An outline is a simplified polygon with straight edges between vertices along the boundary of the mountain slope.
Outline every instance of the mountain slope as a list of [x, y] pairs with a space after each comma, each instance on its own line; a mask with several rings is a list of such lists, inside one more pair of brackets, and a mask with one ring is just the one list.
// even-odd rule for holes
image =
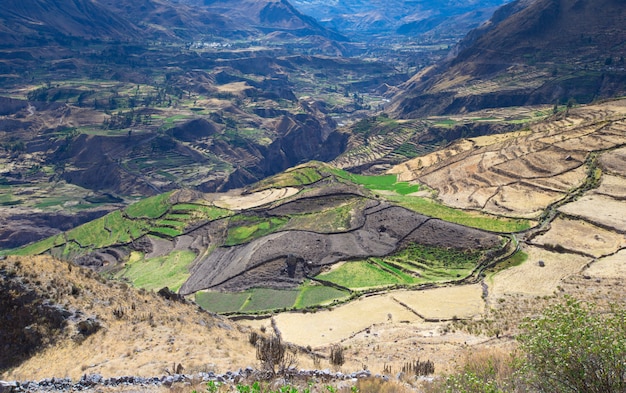
[[[345, 41], [346, 38], [321, 26], [316, 20], [309, 16], [303, 14], [294, 8], [292, 4], [286, 0], [243, 0], [239, 1], [227, 0], [204, 0], [203, 4], [206, 8], [227, 16], [234, 20], [242, 21], [264, 32], [279, 31], [286, 31], [296, 36], [317, 35], [336, 40]], [[199, 0], [189, 0], [197, 4]]]
[[[452, 18], [479, 10], [489, 10], [506, 2], [505, 0], [498, 0], [462, 2], [450, 0], [446, 1], [418, 0], [409, 1], [403, 0], [397, 0], [382, 2], [366, 0], [333, 1], [309, 0], [293, 0], [294, 5], [305, 13], [314, 16], [324, 24], [347, 34], [363, 37], [380, 34], [384, 36], [397, 34], [414, 36], [424, 34], [444, 25]], [[452, 25], [448, 24], [449, 30], [443, 34], [449, 34], [453, 31], [483, 22], [489, 15], [489, 11], [485, 15], [475, 14], [466, 21]]]
[[0, 259], [0, 286], [2, 294], [0, 298], [0, 337], [4, 354], [0, 360], [0, 372], [3, 379], [19, 380], [58, 377], [70, 377], [76, 380], [86, 373], [97, 373], [106, 377], [128, 375], [152, 377], [173, 369], [172, 363], [180, 363], [187, 371], [198, 370], [210, 364], [227, 369], [235, 369], [255, 364], [254, 348], [248, 344], [245, 333], [225, 319], [198, 310], [197, 306], [167, 299], [152, 292], [138, 291], [120, 282], [108, 282], [90, 271], [49, 257], [19, 258]]
[[6, 0], [0, 8], [0, 40], [3, 45], [14, 45], [25, 42], [29, 38], [35, 40], [63, 36], [70, 36], [102, 40], [126, 40], [140, 37], [140, 31], [134, 26], [102, 4], [87, 0], [73, 0], [61, 2], [46, 0]]
[[488, 24], [472, 32], [460, 43], [457, 55], [443, 64], [419, 73], [403, 86], [404, 91], [397, 96], [390, 110], [401, 117], [412, 117], [427, 114], [455, 113], [491, 107], [574, 101], [587, 103], [594, 99], [626, 93], [626, 76], [623, 59], [626, 54], [626, 33], [622, 25], [626, 12], [621, 2], [613, 0], [590, 1], [584, 0], [520, 0], [500, 8]]
[[262, 0], [239, 2], [235, 5], [228, 1], [212, 1], [203, 3], [199, 1], [173, 2], [166, 0], [144, 0], [138, 1], [116, 0], [74, 0], [60, 3], [49, 0], [27, 0], [22, 2], [11, 0], [4, 3], [0, 13], [0, 37], [3, 45], [13, 46], [28, 43], [45, 43], [48, 39], [63, 43], [69, 40], [129, 41], [163, 39], [180, 41], [222, 38], [242, 38], [283, 31], [289, 32], [297, 36], [318, 35], [334, 40], [345, 40], [345, 38], [322, 27], [312, 18], [299, 13], [285, 0]]

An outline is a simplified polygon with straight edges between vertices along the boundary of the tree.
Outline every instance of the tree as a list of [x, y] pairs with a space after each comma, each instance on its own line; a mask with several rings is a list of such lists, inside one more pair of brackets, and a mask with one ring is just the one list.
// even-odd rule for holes
[[572, 298], [567, 298], [565, 303], [547, 308], [541, 316], [522, 325], [524, 331], [518, 338], [521, 343], [522, 350], [526, 353], [526, 360], [522, 367], [522, 371], [530, 384], [541, 392], [588, 392], [597, 393], [626, 392], [626, 309], [613, 306], [610, 313], [600, 313], [593, 304], [586, 304]]

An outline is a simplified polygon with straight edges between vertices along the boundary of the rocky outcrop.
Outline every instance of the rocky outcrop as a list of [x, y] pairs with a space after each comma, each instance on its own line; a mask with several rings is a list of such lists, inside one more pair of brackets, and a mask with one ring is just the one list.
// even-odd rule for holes
[[267, 147], [258, 146], [262, 154], [259, 163], [253, 166], [240, 167], [231, 174], [226, 182], [219, 187], [220, 192], [235, 188], [240, 188], [299, 164], [313, 160], [324, 161], [330, 161], [346, 150], [349, 134], [333, 130], [334, 123], [328, 117], [321, 120], [317, 117], [309, 114], [300, 114], [298, 115], [286, 115], [281, 117], [276, 126], [277, 130], [280, 135], [274, 142]]
[[[0, 351], [4, 354], [10, 354], [10, 356], [0, 356], [0, 370], [5, 370], [17, 365], [36, 352], [54, 343], [65, 328], [69, 318], [81, 318], [75, 312], [55, 303], [45, 295], [29, 282], [27, 277], [18, 276], [11, 268], [1, 267], [0, 273]], [[80, 335], [85, 336], [90, 335], [93, 331], [93, 324], [98, 322], [94, 320], [83, 320], [78, 323], [84, 323], [92, 328], [78, 331]]]

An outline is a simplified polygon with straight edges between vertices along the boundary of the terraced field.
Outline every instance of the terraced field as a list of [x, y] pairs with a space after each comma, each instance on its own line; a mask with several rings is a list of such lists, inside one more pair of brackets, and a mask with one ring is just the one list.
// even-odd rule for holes
[[[473, 275], [477, 268], [489, 262], [494, 256], [513, 252], [509, 242], [497, 235], [419, 214], [374, 195], [382, 192], [407, 198], [420, 187], [397, 181], [395, 176], [358, 176], [324, 164], [312, 162], [278, 175], [275, 180], [282, 188], [270, 187], [270, 179], [246, 190], [224, 194], [205, 194], [187, 190], [176, 191], [149, 198], [63, 234], [15, 251], [20, 254], [50, 254], [94, 267], [113, 277], [130, 282], [137, 286], [154, 290], [167, 286], [185, 295], [197, 294], [198, 303], [223, 313], [255, 313], [286, 309], [307, 309], [349, 300], [369, 291], [400, 286], [408, 287], [463, 280]], [[331, 266], [343, 262], [334, 272], [323, 273]]]
[[520, 319], [565, 293], [597, 301], [626, 302], [623, 290], [626, 280], [626, 224], [622, 212], [626, 211], [626, 105], [623, 101], [576, 109], [547, 123], [530, 124], [530, 130], [463, 140], [435, 154], [424, 156], [382, 176], [359, 176], [318, 162], [307, 163], [243, 190], [222, 194], [209, 194], [182, 190], [148, 199], [78, 228], [16, 251], [23, 254], [50, 253], [85, 264], [98, 264], [105, 273], [151, 290], [167, 286], [192, 297], [206, 309], [240, 318], [259, 313], [267, 319], [240, 322], [253, 328], [277, 326], [284, 339], [322, 352], [339, 342], [350, 356], [345, 368], [396, 369], [419, 356], [434, 360], [439, 371], [447, 368], [452, 359], [468, 349], [509, 343]]
[[418, 181], [436, 191], [438, 200], [451, 207], [477, 210], [501, 216], [525, 218], [537, 218], [546, 206], [563, 198], [573, 189], [582, 185], [587, 177], [587, 160], [591, 152], [608, 150], [621, 146], [625, 141], [626, 123], [624, 101], [611, 104], [572, 109], [564, 117], [559, 116], [551, 121], [530, 125], [530, 133], [513, 135], [510, 139], [486, 145], [483, 140], [475, 141], [471, 139], [456, 144], [432, 155], [412, 160], [393, 168], [389, 173], [397, 174], [400, 181]]

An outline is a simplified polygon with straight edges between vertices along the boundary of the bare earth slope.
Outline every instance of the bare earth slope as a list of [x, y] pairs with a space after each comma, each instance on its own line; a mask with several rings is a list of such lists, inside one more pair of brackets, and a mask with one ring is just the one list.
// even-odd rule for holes
[[622, 23], [626, 16], [626, 10], [620, 1], [610, 0], [593, 1], [589, 0], [519, 0], [501, 7], [494, 15], [491, 21], [472, 32], [461, 42], [456, 57], [433, 68], [423, 70], [404, 85], [403, 91], [396, 96], [389, 111], [402, 118], [414, 118], [429, 114], [460, 113], [487, 108], [527, 105], [564, 103], [570, 100], [587, 103], [595, 99], [619, 96], [625, 92], [624, 49], [623, 43], [626, 38]]
[[511, 137], [501, 142], [485, 145], [489, 137], [478, 138], [462, 141], [430, 155], [409, 161], [393, 168], [390, 173], [398, 174], [400, 179], [407, 181], [418, 181], [436, 190], [439, 199], [450, 206], [487, 211], [496, 214], [515, 217], [537, 217], [549, 204], [561, 199], [573, 188], [581, 186], [587, 175], [585, 163], [591, 152], [612, 149], [626, 143], [624, 135], [626, 128], [626, 102], [619, 102], [572, 109], [565, 117], [560, 116], [550, 121], [531, 126], [529, 131], [516, 134], [507, 134]]

